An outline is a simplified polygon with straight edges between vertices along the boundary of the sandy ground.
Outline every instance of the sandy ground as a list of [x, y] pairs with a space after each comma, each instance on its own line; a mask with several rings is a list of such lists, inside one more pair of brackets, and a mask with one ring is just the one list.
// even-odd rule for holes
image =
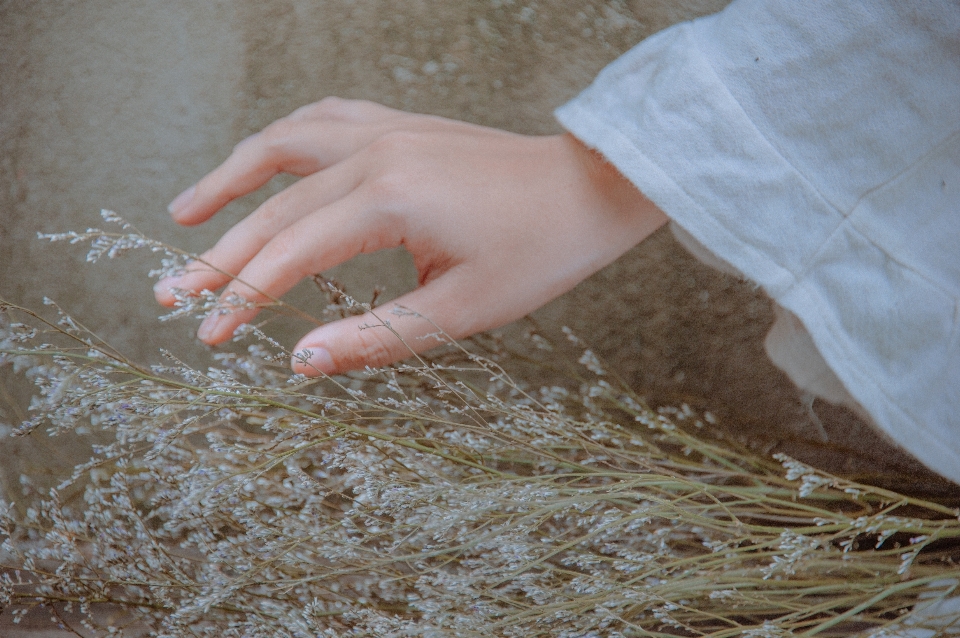
[[[135, 359], [152, 360], [161, 344], [192, 343], [193, 324], [159, 324], [148, 280], [149, 255], [85, 268], [81, 249], [38, 243], [36, 233], [98, 226], [100, 208], [116, 209], [146, 233], [189, 250], [204, 250], [230, 225], [290, 180], [275, 180], [263, 192], [234, 203], [214, 221], [197, 229], [176, 228], [164, 210], [172, 197], [222, 160], [237, 141], [299, 106], [329, 95], [375, 100], [400, 109], [432, 113], [530, 134], [558, 133], [551, 111], [585, 87], [600, 68], [643, 38], [675, 22], [721, 9], [725, 0], [569, 0], [511, 1], [341, 0], [127, 1], [0, 0], [0, 296], [36, 307], [43, 296], [51, 297]], [[773, 319], [768, 300], [749, 284], [711, 271], [686, 254], [667, 232], [662, 232], [536, 315], [549, 330], [569, 324], [653, 402], [687, 402], [717, 413], [726, 432], [769, 449], [782, 449], [826, 468], [918, 490], [938, 485], [917, 464], [883, 442], [849, 412], [818, 401], [813, 406], [829, 437], [823, 444], [809, 407], [763, 353], [762, 340]], [[0, 475], [9, 494], [21, 470], [52, 477], [86, 453], [82, 440], [0, 440]], [[405, 253], [392, 252], [365, 257], [330, 273], [362, 298], [378, 283], [393, 297], [415, 284], [415, 274]], [[3, 401], [8, 422], [26, 404], [8, 378], [2, 388], [14, 398]], [[3, 629], [2, 636], [54, 635]], [[311, 292], [304, 288], [293, 297], [309, 306]], [[291, 326], [280, 336], [294, 342], [299, 327]]]

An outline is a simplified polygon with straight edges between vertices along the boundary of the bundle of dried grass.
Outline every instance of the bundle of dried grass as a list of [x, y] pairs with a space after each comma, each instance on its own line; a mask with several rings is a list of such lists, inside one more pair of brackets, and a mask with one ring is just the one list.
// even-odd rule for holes
[[[166, 352], [166, 364], [147, 367], [128, 360], [58, 309], [54, 318], [3, 302], [0, 357], [37, 385], [31, 418], [16, 428], [20, 435], [45, 426], [54, 434], [79, 428], [104, 432], [111, 440], [49, 495], [1, 505], [0, 608], [19, 617], [40, 606], [77, 635], [236, 636], [626, 636], [947, 635], [959, 622], [960, 514], [953, 503], [931, 502], [832, 477], [784, 456], [777, 463], [710, 439], [703, 417], [686, 408], [652, 411], [586, 350], [567, 384], [533, 389], [505, 373], [514, 355], [490, 338], [443, 346], [426, 359], [344, 377], [309, 379], [286, 370], [290, 354], [252, 325], [237, 337], [251, 340], [246, 352], [213, 354], [214, 366], [199, 371]], [[95, 230], [55, 238], [94, 242], [91, 259], [143, 246], [168, 253], [163, 272], [178, 268], [185, 256], [126, 227], [121, 234]], [[184, 297], [179, 314], [222, 312], [215, 299]], [[341, 295], [339, 311], [356, 303]]]

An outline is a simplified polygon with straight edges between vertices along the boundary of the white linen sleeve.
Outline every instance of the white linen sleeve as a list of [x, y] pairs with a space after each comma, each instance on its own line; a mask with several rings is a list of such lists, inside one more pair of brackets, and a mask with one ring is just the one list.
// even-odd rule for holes
[[826, 364], [879, 428], [929, 467], [960, 484], [960, 3], [938, 0], [921, 3], [764, 0], [739, 0], [717, 15], [674, 26], [649, 38], [604, 69], [588, 90], [555, 112], [561, 124], [582, 141], [600, 152], [681, 228], [720, 259], [760, 285], [781, 307], [799, 319]]

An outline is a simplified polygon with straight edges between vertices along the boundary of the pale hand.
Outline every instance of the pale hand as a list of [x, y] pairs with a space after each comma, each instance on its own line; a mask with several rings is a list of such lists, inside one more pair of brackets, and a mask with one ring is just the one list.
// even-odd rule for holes
[[[173, 306], [171, 287], [191, 291], [224, 289], [255, 303], [280, 297], [303, 278], [331, 268], [359, 254], [403, 245], [413, 256], [420, 286], [376, 311], [380, 320], [368, 314], [335, 321], [313, 330], [301, 339], [294, 351], [311, 350], [309, 365], [293, 360], [294, 370], [310, 375], [385, 365], [436, 345], [437, 340], [417, 338], [441, 330], [454, 339], [502, 326], [540, 307], [612, 261], [664, 224], [667, 217], [604, 159], [569, 135], [530, 137], [431, 116], [408, 114], [372, 103], [329, 98], [300, 109], [240, 143], [225, 162], [176, 199], [170, 208], [175, 221], [186, 226], [206, 221], [231, 200], [256, 190], [281, 171], [305, 177], [270, 199], [225, 234], [201, 259], [217, 270], [195, 262], [182, 277], [162, 280], [154, 289], [160, 304]], [[197, 332], [208, 345], [227, 341], [241, 323], [249, 322], [257, 311], [242, 310], [208, 317]], [[383, 327], [361, 330], [359, 326], [379, 324], [385, 318], [402, 339]], [[414, 313], [390, 314], [397, 305]]]

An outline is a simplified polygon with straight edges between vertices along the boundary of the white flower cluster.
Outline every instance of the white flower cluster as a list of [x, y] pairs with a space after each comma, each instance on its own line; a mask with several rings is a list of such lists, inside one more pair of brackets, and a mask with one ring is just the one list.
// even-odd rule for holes
[[[0, 361], [33, 381], [37, 390], [29, 420], [17, 430], [93, 431], [105, 442], [54, 491], [40, 495], [24, 476], [22, 503], [0, 505], [0, 609], [21, 617], [39, 606], [65, 624], [78, 613], [87, 634], [120, 636], [143, 630], [160, 637], [487, 636], [789, 635], [795, 631], [883, 626], [931, 580], [955, 568], [960, 521], [950, 508], [831, 478], [786, 457], [787, 480], [774, 465], [699, 438], [707, 429], [689, 406], [657, 414], [627, 388], [615, 386], [607, 367], [588, 349], [580, 361], [595, 377], [581, 382], [559, 377], [537, 391], [513, 380], [501, 366], [497, 341], [483, 337], [467, 345], [451, 344], [416, 363], [335, 378], [308, 379], [276, 364], [290, 356], [252, 325], [237, 334], [253, 340], [245, 351], [218, 353], [207, 370], [194, 369], [167, 351], [162, 365], [144, 366], [126, 360], [63, 313], [52, 319], [5, 303], [0, 314]], [[221, 300], [183, 295], [182, 314], [217, 312]]]

